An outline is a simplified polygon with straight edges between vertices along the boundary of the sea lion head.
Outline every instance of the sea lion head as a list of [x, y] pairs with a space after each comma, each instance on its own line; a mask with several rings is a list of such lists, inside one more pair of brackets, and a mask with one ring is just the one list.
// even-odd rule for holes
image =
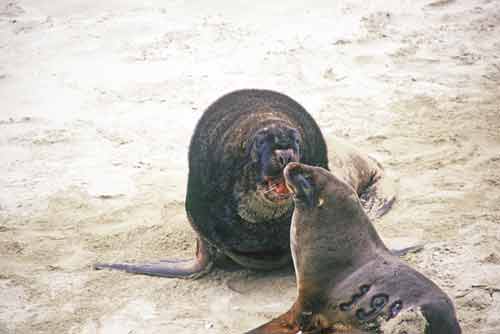
[[284, 176], [286, 185], [293, 194], [295, 204], [295, 208], [299, 211], [308, 211], [308, 215], [312, 217], [312, 213], [324, 215], [326, 217], [334, 217], [340, 213], [345, 216], [354, 211], [358, 211], [360, 206], [357, 194], [353, 188], [343, 180], [337, 176], [323, 168], [293, 162], [288, 164], [284, 171]]
[[291, 201], [292, 195], [286, 186], [283, 175], [283, 171], [287, 164], [300, 161], [301, 155], [300, 147], [302, 140], [301, 136], [298, 130], [287, 125], [281, 124], [276, 124], [260, 129], [254, 134], [250, 154], [256, 168], [256, 187], [258, 196], [274, 204], [278, 204]]

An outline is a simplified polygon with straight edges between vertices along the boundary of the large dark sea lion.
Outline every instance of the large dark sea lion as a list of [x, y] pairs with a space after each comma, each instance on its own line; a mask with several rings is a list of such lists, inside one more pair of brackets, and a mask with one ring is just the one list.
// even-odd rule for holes
[[346, 333], [408, 334], [457, 334], [461, 333], [452, 302], [438, 286], [388, 251], [362, 207], [356, 191], [346, 182], [323, 168], [308, 166], [298, 163], [289, 163], [284, 172], [286, 183], [294, 194], [295, 206], [291, 228], [291, 246], [297, 281], [297, 298], [291, 309], [283, 315], [256, 329], [247, 334]]
[[[293, 203], [291, 194], [285, 186], [282, 171], [289, 162], [298, 161], [328, 169], [327, 149], [322, 135], [316, 123], [303, 107], [286, 95], [267, 90], [238, 90], [220, 98], [208, 107], [197, 124], [189, 148], [189, 170], [186, 201], [186, 209], [189, 220], [198, 237], [196, 255], [194, 259], [183, 261], [165, 261], [147, 264], [97, 264], [96, 269], [111, 268], [129, 272], [168, 277], [197, 277], [209, 271], [217, 254], [223, 254], [244, 267], [255, 269], [273, 269], [291, 263], [289, 234]], [[341, 145], [332, 148], [335, 153], [330, 167], [343, 175], [364, 201], [367, 211], [380, 216], [389, 209], [396, 196], [386, 185], [381, 166], [374, 160]]]

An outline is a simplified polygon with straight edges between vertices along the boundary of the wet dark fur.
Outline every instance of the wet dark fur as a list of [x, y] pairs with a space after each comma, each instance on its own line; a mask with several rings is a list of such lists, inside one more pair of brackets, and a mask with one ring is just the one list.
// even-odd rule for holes
[[240, 90], [221, 97], [209, 107], [199, 121], [191, 141], [189, 153], [189, 172], [186, 202], [186, 208], [191, 224], [201, 237], [220, 251], [227, 253], [255, 253], [264, 256], [268, 253], [277, 256], [289, 253], [289, 237], [290, 219], [292, 211], [273, 222], [256, 224], [247, 222], [238, 215], [234, 192], [235, 183], [243, 181], [244, 188], [255, 188], [254, 177], [258, 177], [262, 171], [250, 155], [256, 134], [263, 128], [275, 125], [285, 125], [296, 129], [300, 135], [300, 161], [328, 168], [326, 147], [323, 137], [316, 123], [303, 107], [285, 95], [271, 91], [261, 90]]
[[[321, 132], [314, 120], [301, 105], [285, 95], [267, 90], [240, 90], [225, 95], [209, 106], [198, 122], [189, 147], [189, 170], [186, 201], [186, 209], [191, 225], [198, 234], [196, 258], [184, 261], [165, 261], [147, 264], [96, 264], [95, 269], [109, 268], [150, 275], [170, 277], [196, 278], [208, 272], [213, 265], [218, 253], [227, 256], [235, 262], [247, 268], [267, 270], [290, 264], [291, 260], [289, 232], [293, 205], [291, 195], [266, 191], [279, 177], [284, 188], [281, 172], [288, 162], [293, 161], [328, 168], [327, 149]], [[383, 175], [383, 169], [376, 161], [360, 154], [347, 145], [333, 142], [329, 150], [333, 158], [331, 167], [351, 185], [362, 199], [367, 210], [377, 216], [384, 214], [391, 206], [395, 198], [392, 188]], [[272, 201], [264, 201], [254, 194], [271, 196]], [[281, 205], [276, 205], [276, 200], [283, 200]]]

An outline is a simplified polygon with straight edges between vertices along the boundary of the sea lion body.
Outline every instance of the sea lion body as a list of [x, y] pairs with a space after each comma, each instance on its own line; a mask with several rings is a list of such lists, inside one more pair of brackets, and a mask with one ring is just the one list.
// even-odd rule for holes
[[295, 193], [295, 206], [291, 229], [291, 246], [297, 281], [297, 299], [290, 310], [278, 318], [248, 333], [253, 334], [266, 334], [325, 333], [430, 334], [457, 334], [461, 333], [452, 302], [440, 288], [424, 276], [390, 253], [378, 235], [365, 211], [354, 189], [342, 179], [324, 169], [291, 162], [284, 171], [287, 185]]
[[[189, 155], [189, 172], [186, 202], [186, 208], [191, 224], [200, 236], [219, 251], [246, 267], [258, 269], [272, 268], [289, 262], [289, 232], [293, 203], [290, 196], [278, 204], [261, 199], [257, 189], [262, 181], [261, 168], [256, 166], [259, 162], [254, 149], [257, 134], [264, 129], [277, 129], [271, 136], [273, 141], [280, 141], [284, 148], [290, 147], [287, 142], [288, 138], [282, 129], [287, 128], [297, 130], [300, 144], [298, 149], [301, 161], [328, 168], [326, 145], [318, 126], [304, 108], [287, 96], [275, 92], [259, 90], [242, 90], [225, 95], [210, 106], [199, 121], [191, 141]], [[283, 165], [278, 172], [281, 176]]]
[[[385, 334], [399, 334], [406, 331], [407, 334], [439, 333], [458, 333], [454, 309], [451, 301], [445, 293], [431, 281], [394, 256], [388, 256], [384, 253], [375, 257], [369, 262], [359, 268], [335, 286], [331, 287], [328, 294], [328, 301], [321, 312], [328, 319], [336, 319], [332, 324], [339, 322], [348, 324], [368, 332], [373, 331]], [[431, 317], [434, 308], [439, 309], [439, 321], [431, 321]], [[406, 318], [405, 322], [406, 328], [399, 328], [393, 324], [400, 322], [402, 316]], [[412, 318], [408, 320], [408, 315], [413, 314]], [[426, 332], [424, 328], [433, 327]]]
[[[110, 268], [136, 273], [169, 277], [198, 277], [210, 270], [217, 254], [225, 255], [242, 266], [253, 269], [273, 269], [291, 263], [290, 242], [290, 223], [294, 205], [291, 194], [284, 184], [283, 171], [287, 163], [296, 161], [328, 169], [327, 147], [320, 130], [315, 121], [300, 104], [283, 94], [266, 90], [239, 90], [222, 96], [206, 109], [199, 121], [192, 136], [189, 148], [189, 170], [186, 201], [186, 211], [191, 225], [198, 235], [196, 258], [182, 262], [166, 261], [149, 264], [97, 264], [96, 269]], [[378, 215], [385, 213], [394, 201], [395, 194], [384, 185], [383, 170], [377, 162], [340, 144], [334, 147], [339, 153], [331, 167], [345, 176], [347, 182], [357, 189], [359, 196], [370, 199], [366, 204], [367, 210]]]

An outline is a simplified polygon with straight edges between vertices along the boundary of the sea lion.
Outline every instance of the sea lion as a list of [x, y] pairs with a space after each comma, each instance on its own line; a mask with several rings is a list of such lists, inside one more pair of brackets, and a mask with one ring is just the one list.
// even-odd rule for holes
[[[291, 194], [285, 186], [282, 171], [289, 162], [299, 162], [328, 168], [327, 149], [322, 133], [314, 120], [304, 108], [290, 97], [274, 91], [245, 89], [233, 92], [221, 97], [208, 107], [198, 122], [189, 147], [189, 173], [185, 205], [190, 224], [197, 233], [196, 258], [184, 261], [164, 261], [148, 264], [96, 264], [95, 269], [108, 268], [143, 274], [168, 277], [196, 278], [209, 271], [217, 254], [223, 254], [244, 267], [255, 269], [273, 269], [291, 263], [289, 234], [293, 203]], [[366, 209], [375, 215], [383, 215], [394, 202], [395, 194], [386, 185], [383, 169], [376, 161], [339, 144], [334, 149], [335, 155], [331, 168], [344, 175], [347, 181], [365, 201]]]
[[297, 282], [297, 298], [290, 310], [281, 316], [246, 334], [345, 333], [412, 334], [457, 334], [461, 333], [452, 302], [438, 286], [388, 251], [365, 212], [354, 189], [339, 177], [322, 168], [291, 162], [284, 171], [286, 184], [294, 194], [295, 207], [291, 227], [291, 247]]

